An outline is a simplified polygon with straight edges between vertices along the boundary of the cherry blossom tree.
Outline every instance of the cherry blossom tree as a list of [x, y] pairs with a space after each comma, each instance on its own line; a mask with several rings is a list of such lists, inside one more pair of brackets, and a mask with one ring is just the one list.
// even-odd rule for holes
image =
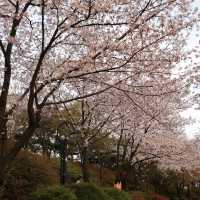
[[[0, 97], [0, 134], [5, 140], [7, 133], [7, 125], [13, 112], [20, 107], [22, 99], [26, 106], [28, 119], [25, 130], [19, 140], [15, 141], [0, 157], [0, 171], [2, 175], [20, 150], [29, 140], [39, 125], [43, 109], [48, 106], [57, 105], [87, 98], [103, 93], [108, 90], [119, 91], [130, 99], [135, 106], [141, 107], [141, 99], [137, 101], [138, 96], [162, 96], [178, 90], [182, 87], [173, 88], [174, 81], [171, 77], [173, 69], [184, 55], [182, 49], [185, 39], [183, 30], [190, 29], [194, 21], [194, 12], [191, 8], [191, 0], [139, 0], [135, 1], [129, 0], [107, 1], [87, 0], [89, 1], [75, 0], [66, 1], [62, 0], [5, 0], [0, 0], [0, 50], [0, 74], [1, 78]], [[77, 87], [81, 88], [87, 84], [87, 90], [83, 95], [78, 92]], [[14, 100], [8, 100], [14, 96], [18, 98]], [[152, 88], [149, 90], [148, 82]], [[135, 94], [134, 98], [129, 96]]]
[[[142, 98], [139, 105], [131, 104], [135, 95], [131, 98], [130, 94], [128, 98], [123, 96], [121, 104], [122, 104], [118, 109], [116, 115], [121, 116], [118, 121], [118, 131], [114, 133], [117, 134], [117, 163], [129, 162], [131, 166], [134, 165], [134, 162], [138, 162], [141, 156], [143, 161], [156, 158], [159, 158], [160, 155], [150, 149], [148, 151], [144, 149], [146, 143], [148, 142], [149, 138], [162, 136], [164, 137], [170, 134], [172, 135], [178, 135], [182, 133], [182, 130], [184, 119], [178, 114], [180, 110], [184, 108], [184, 104], [182, 104], [181, 99], [180, 93], [175, 92], [162, 97], [156, 96], [148, 98], [143, 96], [137, 97], [137, 99]], [[149, 142], [149, 146], [153, 145], [157, 146], [157, 142]], [[159, 150], [159, 143], [158, 148]]]

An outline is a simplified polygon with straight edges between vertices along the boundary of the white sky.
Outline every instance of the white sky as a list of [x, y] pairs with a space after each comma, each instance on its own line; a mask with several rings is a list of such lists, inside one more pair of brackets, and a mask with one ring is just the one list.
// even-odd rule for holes
[[[196, 109], [195, 110], [195, 106], [193, 106], [182, 113], [182, 116], [186, 118], [190, 118], [192, 119], [191, 123], [185, 126], [185, 133], [188, 137], [190, 139], [194, 138], [195, 135], [200, 135], [200, 110]], [[199, 31], [194, 28], [194, 29], [191, 33], [189, 37], [187, 42], [188, 44], [188, 49], [191, 49], [195, 47], [195, 46], [199, 46], [200, 36], [197, 35]], [[194, 2], [194, 6], [198, 8], [199, 11], [198, 11], [200, 14], [200, 0], [195, 0]], [[200, 59], [196, 60], [194, 57], [193, 62], [196, 62], [200, 64]]]
[[190, 139], [194, 138], [194, 136], [198, 134], [200, 135], [200, 110], [196, 110], [193, 108], [191, 108], [187, 110], [182, 113], [182, 116], [187, 118], [191, 118], [196, 121], [195, 122], [191, 122], [191, 123], [185, 126], [185, 132], [188, 138]]

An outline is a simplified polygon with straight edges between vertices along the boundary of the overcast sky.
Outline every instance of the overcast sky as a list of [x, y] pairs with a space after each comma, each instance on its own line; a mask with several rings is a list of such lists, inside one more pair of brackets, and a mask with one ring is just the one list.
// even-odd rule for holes
[[[189, 124], [185, 126], [185, 132], [189, 139], [193, 138], [195, 135], [199, 134], [200, 136], [200, 110], [194, 108], [198, 106], [193, 106], [193, 107], [188, 109], [182, 113], [183, 118], [184, 117], [193, 119], [195, 122]], [[188, 44], [188, 49], [193, 48], [198, 45], [199, 45], [200, 37], [196, 34], [200, 31], [198, 31], [194, 28], [189, 37], [187, 42]], [[200, 14], [200, 0], [195, 0], [194, 5], [194, 6], [198, 8], [199, 11], [198, 11]], [[197, 59], [193, 58], [193, 62], [198, 62], [200, 66], [200, 60], [195, 60]], [[191, 91], [194, 92], [196, 91]]]

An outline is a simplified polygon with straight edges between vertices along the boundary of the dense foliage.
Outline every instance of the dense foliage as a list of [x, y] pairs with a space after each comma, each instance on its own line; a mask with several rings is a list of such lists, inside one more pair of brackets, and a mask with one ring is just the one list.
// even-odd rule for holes
[[100, 188], [95, 185], [87, 183], [80, 183], [82, 184], [77, 184], [72, 186], [73, 191], [74, 190], [78, 200], [112, 200], [112, 198], [108, 195]]
[[48, 160], [47, 158], [43, 156], [35, 155], [29, 152], [21, 152], [17, 157], [13, 164], [11, 169], [6, 177], [6, 178], [3, 189], [3, 195], [0, 199], [18, 200], [18, 199], [22, 200], [26, 200], [28, 195], [39, 187], [43, 185], [47, 185], [58, 184], [58, 173], [55, 167], [53, 162]]
[[113, 200], [130, 200], [132, 199], [131, 195], [126, 192], [117, 190], [118, 189], [110, 188], [105, 188], [104, 191], [107, 195], [111, 196]]
[[74, 193], [67, 188], [66, 188], [59, 186], [54, 186], [52, 187], [51, 187], [40, 189], [35, 192], [32, 194], [30, 199], [33, 200], [77, 200], [77, 199]]

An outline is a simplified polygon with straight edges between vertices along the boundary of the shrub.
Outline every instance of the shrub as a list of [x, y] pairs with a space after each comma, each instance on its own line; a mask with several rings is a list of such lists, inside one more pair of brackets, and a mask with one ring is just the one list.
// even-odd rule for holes
[[7, 176], [5, 182], [5, 187], [4, 192], [1, 198], [4, 199], [11, 200], [15, 200], [19, 199], [22, 200], [26, 200], [28, 195], [34, 191], [39, 187], [42, 185], [52, 185], [57, 184], [58, 180], [59, 180], [57, 170], [56, 170], [52, 167], [51, 163], [46, 157], [33, 154], [29, 152], [23, 151], [22, 151], [13, 162], [12, 167]]
[[120, 191], [116, 189], [112, 188], [105, 188], [104, 191], [105, 193], [111, 197], [113, 198], [111, 199], [118, 200], [131, 200], [131, 196], [129, 195], [130, 194], [124, 191]]
[[30, 198], [32, 200], [77, 200], [76, 196], [75, 195], [70, 189], [60, 186], [51, 186], [46, 188], [40, 189], [33, 193], [32, 194]]
[[114, 200], [104, 192], [103, 189], [100, 188], [95, 185], [87, 183], [82, 183], [80, 184], [76, 184], [72, 186], [72, 188], [74, 191], [76, 195], [78, 200]]
[[81, 176], [82, 178], [81, 166], [80, 168], [80, 163], [76, 162], [68, 162], [67, 165], [68, 169], [71, 182], [76, 182], [76, 180], [80, 178]]

